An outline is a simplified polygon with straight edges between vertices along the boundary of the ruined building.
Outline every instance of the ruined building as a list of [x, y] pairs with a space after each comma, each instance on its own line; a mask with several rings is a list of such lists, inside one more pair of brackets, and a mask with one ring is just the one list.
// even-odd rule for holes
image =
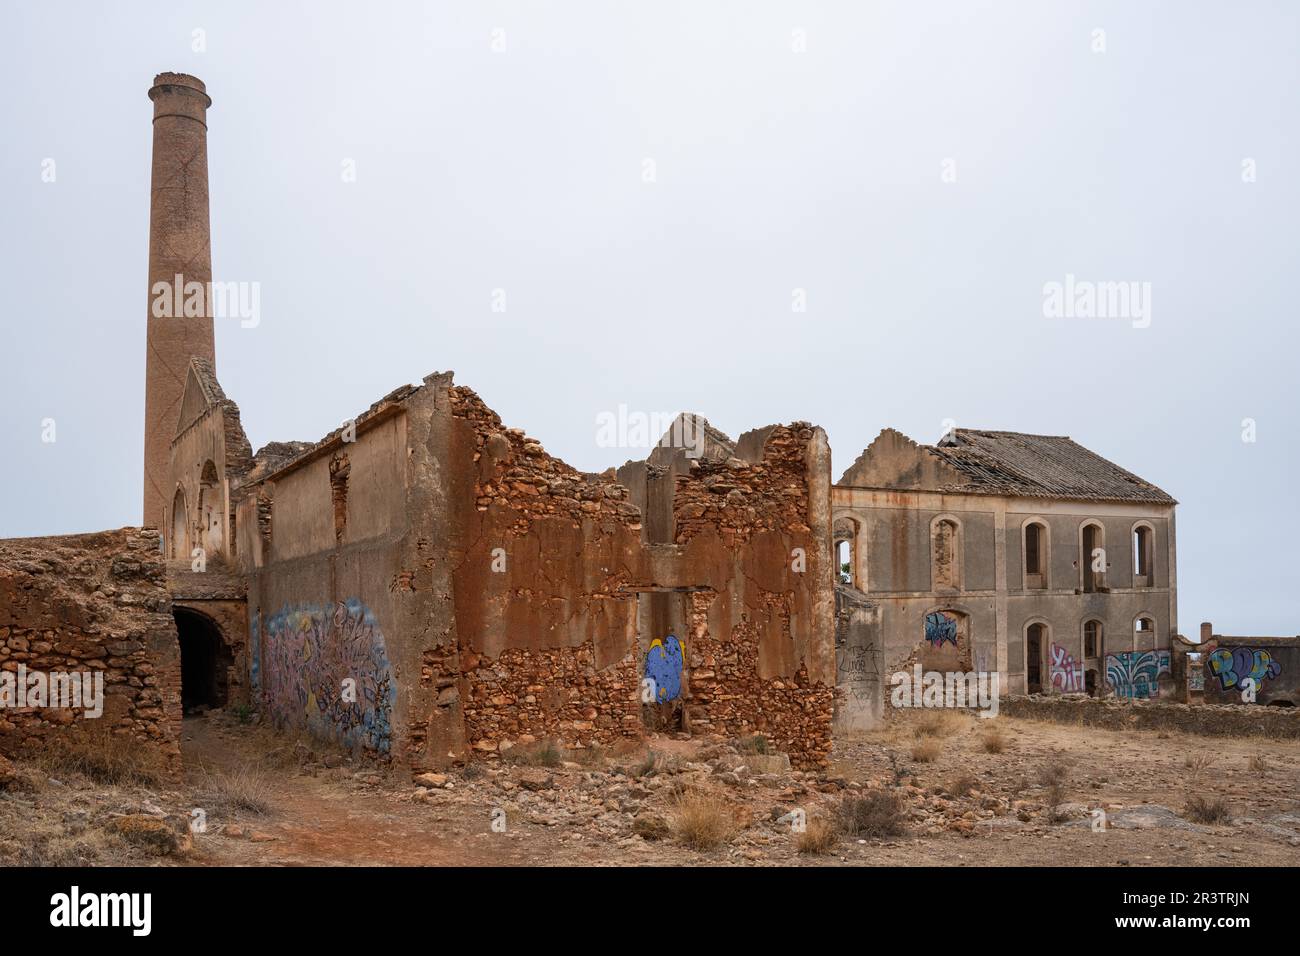
[[[659, 731], [764, 735], [802, 767], [825, 764], [834, 732], [868, 729], [881, 719], [885, 674], [915, 661], [937, 669], [996, 670], [1011, 693], [1054, 689], [1151, 697], [1157, 690], [1175, 620], [1173, 499], [1066, 439], [959, 430], [932, 448], [886, 430], [833, 487], [827, 436], [806, 422], [767, 426], [732, 439], [696, 415], [681, 416], [648, 457], [599, 474], [579, 473], [498, 415], [447, 371], [394, 391], [318, 442], [274, 442], [253, 453], [236, 404], [222, 390], [215, 367], [206, 172], [207, 92], [194, 77], [164, 72], [155, 79], [147, 350], [143, 530], [0, 543], [0, 668], [83, 666], [106, 673], [111, 732], [134, 737], [176, 767], [182, 713], [223, 706], [253, 707], [280, 728], [418, 769], [495, 755], [546, 737], [580, 748]], [[15, 716], [0, 712], [0, 750], [36, 746], [73, 720], [57, 708], [32, 707]], [[159, 314], [158, 296], [189, 302], [193, 291], [207, 307]]]
[[860, 600], [880, 607], [883, 645], [873, 662], [883, 675], [921, 663], [924, 671], [998, 671], [1004, 694], [1059, 692], [1155, 698], [1169, 683], [1171, 637], [1177, 632], [1174, 500], [1160, 489], [1066, 438], [955, 428], [935, 445], [920, 445], [888, 428], [852, 464], [833, 488], [834, 534], [841, 576]]

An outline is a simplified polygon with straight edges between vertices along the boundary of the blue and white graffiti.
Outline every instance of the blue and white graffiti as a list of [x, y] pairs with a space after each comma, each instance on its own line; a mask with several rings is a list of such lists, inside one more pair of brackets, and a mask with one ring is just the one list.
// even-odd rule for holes
[[1106, 656], [1106, 672], [1107, 680], [1117, 696], [1126, 699], [1147, 699], [1159, 696], [1158, 682], [1160, 675], [1170, 673], [1170, 651], [1145, 651], [1141, 652], [1124, 652]]
[[685, 661], [685, 649], [675, 635], [669, 635], [664, 641], [654, 640], [647, 653], [645, 664], [645, 676], [652, 684], [654, 700], [659, 704], [678, 699], [681, 695], [682, 673]]
[[947, 643], [957, 646], [958, 623], [956, 619], [942, 612], [932, 612], [925, 617], [925, 638], [933, 648], [938, 648]]

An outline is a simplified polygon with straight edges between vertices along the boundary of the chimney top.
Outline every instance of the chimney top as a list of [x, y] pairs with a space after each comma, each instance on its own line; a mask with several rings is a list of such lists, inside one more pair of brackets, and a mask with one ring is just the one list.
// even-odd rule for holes
[[206, 93], [205, 84], [197, 78], [188, 74], [171, 72], [162, 72], [155, 76], [153, 85], [149, 91], [149, 97], [156, 102], [159, 93], [178, 93], [182, 95], [199, 95], [204, 101], [204, 108], [211, 107], [211, 99]]

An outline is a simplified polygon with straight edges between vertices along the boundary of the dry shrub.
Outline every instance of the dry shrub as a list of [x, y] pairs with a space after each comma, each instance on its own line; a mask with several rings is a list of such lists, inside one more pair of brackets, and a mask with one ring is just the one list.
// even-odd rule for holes
[[926, 737], [915, 742], [912, 746], [910, 752], [911, 758], [914, 762], [925, 763], [930, 763], [936, 760], [942, 751], [942, 745], [940, 741], [931, 737]]
[[700, 850], [709, 850], [730, 842], [741, 829], [731, 808], [725, 801], [706, 793], [696, 791], [685, 793], [676, 799], [670, 822], [673, 834], [680, 842], [693, 849]]
[[1193, 821], [1204, 824], [1212, 824], [1225, 823], [1230, 819], [1230, 806], [1226, 798], [1217, 796], [1210, 796], [1195, 794], [1187, 798], [1185, 806], [1185, 816]]
[[1208, 768], [1211, 762], [1210, 757], [1204, 752], [1198, 751], [1196, 752], [1187, 754], [1184, 759], [1184, 767], [1191, 772], [1193, 776], [1198, 776]]
[[830, 853], [837, 843], [839, 838], [839, 834], [837, 828], [829, 822], [820, 818], [814, 818], [808, 821], [803, 831], [796, 833], [795, 844], [797, 851], [802, 854], [823, 855]]
[[1067, 791], [1066, 786], [1069, 775], [1068, 765], [1059, 760], [1051, 760], [1040, 767], [1037, 773], [1037, 783], [1045, 789], [1045, 801], [1047, 808], [1047, 817], [1049, 822], [1055, 824], [1063, 821], [1065, 817], [1060, 810], [1061, 805], [1066, 802]]
[[32, 761], [45, 775], [80, 774], [99, 784], [127, 786], [147, 786], [159, 783], [167, 776], [161, 757], [151, 746], [132, 736], [113, 733], [111, 727], [99, 721], [81, 721], [66, 733], [50, 738]]
[[203, 770], [203, 779], [198, 789], [198, 793], [206, 809], [228, 813], [247, 813], [255, 815], [264, 815], [272, 811], [272, 775], [254, 765], [246, 764], [231, 772]]
[[846, 795], [838, 808], [837, 820], [840, 830], [848, 836], [856, 838], [883, 838], [901, 835], [905, 832], [906, 815], [902, 798], [896, 790], [875, 790], [866, 792], [864, 796]]
[[918, 738], [948, 736], [960, 730], [966, 721], [963, 716], [954, 712], [945, 710], [932, 710], [924, 713], [919, 720], [913, 730], [914, 736]]
[[1003, 753], [1006, 747], [1006, 738], [1001, 729], [992, 725], [983, 732], [980, 743], [982, 748], [986, 753], [993, 754]]
[[980, 782], [974, 775], [967, 773], [960, 773], [946, 784], [945, 790], [953, 797], [966, 797], [979, 788]]

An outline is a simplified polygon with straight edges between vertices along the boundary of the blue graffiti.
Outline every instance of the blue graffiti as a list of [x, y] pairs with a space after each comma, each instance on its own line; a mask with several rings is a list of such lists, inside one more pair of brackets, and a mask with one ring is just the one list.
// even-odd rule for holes
[[645, 665], [645, 676], [653, 682], [655, 700], [660, 703], [678, 699], [681, 694], [681, 680], [684, 663], [684, 648], [674, 635], [669, 635], [665, 641], [654, 640], [647, 653]]
[[925, 617], [925, 632], [926, 640], [935, 648], [941, 647], [945, 643], [957, 644], [957, 620], [941, 612], [932, 612]]

